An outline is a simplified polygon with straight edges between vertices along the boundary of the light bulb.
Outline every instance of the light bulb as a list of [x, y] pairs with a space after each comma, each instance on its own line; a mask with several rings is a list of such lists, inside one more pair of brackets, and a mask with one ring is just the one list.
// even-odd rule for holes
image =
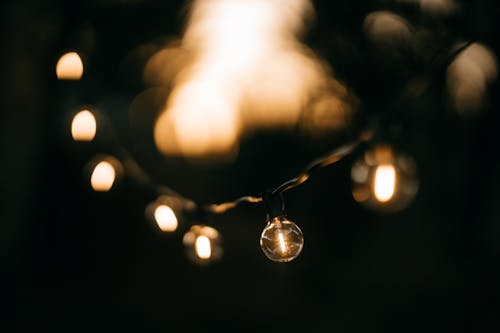
[[106, 161], [100, 161], [95, 167], [92, 173], [91, 178], [91, 185], [94, 190], [100, 192], [106, 192], [110, 190], [115, 180], [116, 176], [116, 172], [112, 164]]
[[396, 151], [390, 146], [383, 144], [379, 144], [365, 152], [363, 156], [354, 163], [351, 172], [351, 176], [353, 183], [353, 188], [352, 193], [355, 200], [361, 204], [369, 208], [381, 211], [389, 211], [394, 212], [407, 207], [414, 197], [418, 189], [418, 181], [416, 173], [416, 165], [413, 159], [409, 156]]
[[169, 232], [175, 231], [177, 229], [178, 223], [177, 219], [174, 212], [169, 206], [163, 205], [159, 205], [155, 210], [154, 214], [156, 222], [162, 231]]
[[283, 216], [273, 218], [268, 222], [261, 235], [260, 242], [261, 249], [270, 260], [277, 262], [288, 262], [296, 258], [301, 252], [303, 247], [304, 239], [301, 231], [297, 225]]
[[386, 202], [390, 200], [393, 196], [395, 192], [396, 186], [396, 172], [395, 167], [391, 164], [384, 164], [376, 167], [375, 172], [373, 184], [373, 191], [376, 199], [380, 202]]
[[91, 111], [87, 110], [82, 110], [75, 115], [72, 121], [71, 126], [71, 134], [74, 141], [92, 141], [96, 134], [96, 128], [97, 126], [95, 117]]
[[195, 252], [199, 259], [209, 259], [211, 256], [211, 244], [210, 239], [206, 236], [201, 235], [196, 238], [195, 245]]
[[193, 225], [183, 238], [183, 243], [186, 249], [186, 252], [189, 258], [194, 262], [198, 264], [206, 264], [218, 260], [222, 257], [222, 245], [221, 247], [222, 238], [217, 230], [211, 227], [203, 225]]
[[146, 218], [153, 222], [162, 232], [172, 232], [176, 231], [179, 225], [179, 219], [182, 219], [183, 207], [183, 201], [179, 198], [173, 196], [165, 195], [161, 195], [154, 201], [150, 203], [146, 206], [145, 212]]
[[56, 65], [56, 75], [59, 80], [80, 80], [83, 74], [84, 69], [82, 60], [78, 53], [74, 52], [68, 52], [60, 57]]
[[123, 167], [119, 160], [118, 160], [112, 156], [106, 155], [102, 155], [96, 157], [90, 162], [86, 165], [85, 177], [89, 177], [90, 184], [93, 190], [97, 192], [108, 192], [121, 177], [123, 173]]

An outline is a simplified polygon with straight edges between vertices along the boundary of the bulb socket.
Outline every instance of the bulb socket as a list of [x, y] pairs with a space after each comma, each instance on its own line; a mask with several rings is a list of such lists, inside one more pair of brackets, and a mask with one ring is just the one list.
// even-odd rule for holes
[[282, 193], [276, 193], [275, 195], [272, 191], [268, 190], [262, 194], [263, 201], [267, 216], [267, 222], [276, 217], [286, 216], [284, 202], [283, 198]]

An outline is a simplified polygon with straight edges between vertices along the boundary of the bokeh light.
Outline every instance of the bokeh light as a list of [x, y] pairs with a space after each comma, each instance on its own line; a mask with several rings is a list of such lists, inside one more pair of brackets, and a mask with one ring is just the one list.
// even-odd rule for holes
[[214, 228], [204, 225], [193, 225], [183, 238], [183, 242], [188, 256], [194, 263], [204, 264], [218, 260], [222, 257], [222, 239], [220, 233]]
[[98, 163], [94, 169], [91, 176], [91, 185], [94, 190], [100, 192], [106, 192], [110, 190], [114, 183], [116, 176], [116, 172], [114, 168], [110, 163], [106, 161], [101, 161], [103, 162]]
[[498, 64], [496, 56], [491, 49], [486, 46], [479, 43], [473, 43], [459, 54], [453, 62], [448, 68], [446, 77], [449, 99], [453, 109], [463, 116], [475, 115], [482, 111], [487, 101], [488, 91], [489, 85], [496, 80], [498, 72]]
[[87, 167], [89, 171], [90, 175], [90, 184], [93, 190], [97, 192], [108, 192], [121, 177], [123, 173], [123, 167], [121, 163], [114, 156], [97, 156], [89, 163]]
[[78, 53], [74, 52], [68, 52], [60, 57], [56, 65], [56, 75], [59, 80], [80, 80], [83, 75], [84, 68], [82, 60]]
[[169, 206], [163, 205], [159, 205], [155, 210], [154, 214], [156, 222], [162, 231], [169, 232], [175, 231], [177, 229], [178, 223], [177, 219], [174, 212]]
[[364, 20], [364, 29], [365, 33], [372, 42], [377, 43], [389, 44], [406, 43], [411, 41], [412, 37], [412, 28], [410, 24], [406, 19], [399, 15], [389, 11], [376, 11], [367, 15]]
[[151, 221], [163, 232], [173, 232], [177, 230], [181, 219], [183, 218], [183, 213], [185, 206], [180, 198], [174, 197], [175, 196], [161, 195], [154, 201], [147, 205], [145, 212], [146, 217]]
[[396, 171], [393, 165], [387, 164], [389, 165], [381, 165], [377, 166], [375, 170], [374, 183], [374, 191], [375, 199], [381, 202], [386, 202], [390, 200], [393, 196], [395, 192], [396, 184]]
[[396, 151], [390, 146], [385, 144], [378, 144], [364, 153], [363, 156], [355, 161], [351, 170], [351, 176], [353, 184], [352, 194], [354, 199], [361, 204], [369, 208], [380, 211], [391, 212], [395, 212], [405, 208], [411, 203], [418, 190], [419, 182], [418, 182], [416, 165], [415, 161], [407, 155]]
[[211, 256], [211, 247], [210, 240], [208, 237], [201, 235], [196, 238], [195, 245], [195, 252], [198, 257], [205, 260], [210, 258]]
[[71, 134], [74, 141], [92, 141], [96, 135], [97, 125], [96, 119], [94, 115], [91, 111], [87, 110], [82, 110], [75, 115], [72, 121], [71, 126]]

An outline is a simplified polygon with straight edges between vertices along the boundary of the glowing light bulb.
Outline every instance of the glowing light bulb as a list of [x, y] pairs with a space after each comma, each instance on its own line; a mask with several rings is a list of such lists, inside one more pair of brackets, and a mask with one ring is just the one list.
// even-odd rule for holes
[[72, 121], [71, 126], [71, 131], [72, 137], [74, 141], [92, 141], [96, 134], [96, 126], [97, 128], [96, 120], [93, 114], [88, 110], [82, 110], [75, 115]]
[[351, 170], [351, 176], [353, 183], [353, 188], [352, 193], [355, 200], [366, 207], [377, 210], [382, 211], [394, 212], [403, 209], [409, 205], [416, 194], [418, 190], [418, 182], [416, 165], [413, 159], [409, 156], [396, 151], [390, 146], [383, 144], [379, 144], [371, 149], [367, 150], [362, 157], [355, 161]]
[[186, 249], [187, 256], [195, 263], [200, 264], [206, 264], [218, 260], [222, 257], [222, 245], [221, 247], [222, 238], [217, 230], [211, 227], [203, 225], [193, 225], [183, 238], [183, 243]]
[[386, 202], [390, 200], [393, 196], [395, 192], [396, 184], [396, 171], [393, 165], [381, 165], [376, 168], [375, 172], [373, 189], [375, 197], [378, 201], [382, 202]]
[[78, 53], [74, 52], [68, 52], [60, 57], [56, 65], [56, 75], [59, 80], [80, 80], [83, 74], [84, 69], [82, 60]]
[[157, 206], [154, 212], [154, 218], [156, 222], [162, 231], [167, 232], [172, 232], [176, 230], [178, 226], [178, 221], [176, 216], [173, 210], [169, 206], [161, 204]]
[[91, 185], [94, 190], [100, 192], [106, 192], [110, 190], [114, 183], [116, 177], [116, 173], [115, 169], [112, 164], [106, 161], [102, 161], [96, 165], [92, 173], [91, 178]]
[[186, 205], [184, 200], [179, 197], [168, 195], [161, 195], [147, 205], [145, 209], [145, 215], [147, 219], [154, 223], [154, 226], [159, 228], [163, 232], [171, 233], [177, 230], [179, 226], [179, 222], [183, 220], [183, 215]]
[[260, 243], [261, 248], [265, 255], [271, 260], [277, 262], [288, 262], [296, 258], [301, 252], [303, 247], [304, 239], [301, 231], [296, 224], [282, 216], [271, 219], [266, 226], [261, 234]]
[[199, 236], [198, 238], [197, 236], [195, 243], [195, 247], [196, 255], [201, 259], [209, 259], [211, 256], [211, 247], [209, 238], [205, 236]]

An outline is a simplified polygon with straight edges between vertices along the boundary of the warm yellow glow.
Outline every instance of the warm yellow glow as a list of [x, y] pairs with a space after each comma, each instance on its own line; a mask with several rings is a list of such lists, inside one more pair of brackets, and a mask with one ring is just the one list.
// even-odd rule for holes
[[115, 169], [112, 164], [106, 161], [102, 161], [96, 165], [92, 173], [91, 178], [91, 185], [94, 190], [100, 192], [106, 192], [110, 190], [114, 182], [116, 177], [116, 173]]
[[197, 256], [201, 259], [209, 259], [211, 256], [211, 248], [210, 239], [206, 236], [199, 236], [196, 238], [195, 245], [195, 251]]
[[396, 184], [396, 171], [393, 165], [381, 165], [376, 168], [375, 172], [374, 181], [374, 190], [375, 198], [380, 202], [386, 202], [390, 200], [393, 196], [395, 192]]
[[286, 252], [286, 246], [283, 234], [284, 233], [280, 232], [279, 231], [278, 236], [280, 248], [282, 253], [285, 254]]
[[171, 208], [166, 205], [160, 205], [155, 208], [154, 214], [155, 220], [158, 225], [162, 231], [167, 232], [172, 232], [176, 230], [178, 226], [178, 221], [175, 214]]
[[56, 75], [59, 80], [80, 80], [83, 74], [84, 69], [82, 61], [78, 53], [74, 52], [68, 52], [60, 57], [56, 65]]
[[164, 155], [179, 155], [187, 157], [222, 156], [232, 156], [237, 152], [239, 139], [248, 130], [265, 127], [294, 127], [310, 97], [328, 83], [329, 68], [299, 41], [298, 35], [304, 29], [306, 20], [312, 12], [312, 6], [309, 0], [195, 0], [193, 4], [187, 28], [181, 42], [174, 43], [151, 57], [145, 69], [144, 76], [146, 81], [174, 86], [165, 108], [156, 120], [154, 138], [158, 148]]
[[92, 141], [96, 134], [96, 120], [94, 116], [90, 111], [86, 110], [82, 110], [74, 116], [71, 126], [71, 132], [73, 140], [78, 141]]
[[200, 157], [211, 155], [226, 155], [231, 153], [236, 147], [239, 134], [239, 121], [237, 117], [236, 109], [232, 102], [231, 96], [227, 96], [227, 89], [225, 95], [220, 94], [224, 91], [218, 88], [215, 82], [196, 80], [184, 85], [177, 90], [171, 98], [167, 111], [161, 115], [156, 124], [154, 133], [158, 148], [167, 155], [178, 155]]

